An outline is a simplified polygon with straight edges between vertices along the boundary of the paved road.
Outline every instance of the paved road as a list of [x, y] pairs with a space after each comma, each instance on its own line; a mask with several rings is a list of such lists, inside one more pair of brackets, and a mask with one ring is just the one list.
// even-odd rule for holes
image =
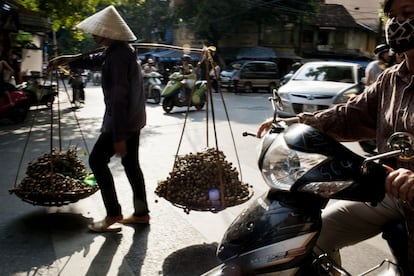
[[[24, 202], [7, 191], [15, 186], [16, 174], [18, 182], [24, 174], [27, 163], [50, 149], [50, 112], [46, 109], [32, 108], [31, 114], [36, 116], [19, 125], [0, 125], [1, 182], [0, 199], [0, 258], [1, 262], [0, 275], [181, 275], [198, 275], [216, 265], [218, 261], [214, 255], [216, 246], [226, 228], [247, 203], [215, 213], [193, 211], [186, 215], [182, 210], [155, 196], [154, 191], [158, 180], [166, 177], [171, 170], [183, 127], [185, 109], [176, 108], [172, 114], [165, 114], [160, 106], [147, 103], [148, 123], [142, 134], [140, 157], [146, 181], [152, 220], [150, 227], [125, 227], [119, 234], [93, 234], [87, 231], [87, 225], [91, 220], [104, 217], [105, 213], [99, 192], [76, 203], [61, 207], [50, 207], [34, 206]], [[257, 124], [271, 115], [266, 94], [235, 95], [225, 92], [225, 101], [231, 121], [231, 125], [240, 162], [243, 181], [254, 186], [255, 198], [267, 190], [256, 167], [256, 148], [259, 141], [253, 137], [241, 138], [242, 131], [256, 131]], [[91, 149], [98, 134], [103, 112], [102, 96], [99, 88], [91, 86], [86, 89], [86, 105], [77, 111], [72, 110], [64, 92], [60, 92], [61, 127], [55, 122], [52, 128], [54, 132], [53, 147], [59, 148], [59, 138], [63, 149], [75, 144], [79, 149], [87, 151]], [[359, 273], [377, 264], [384, 258], [391, 258], [382, 239], [377, 237], [354, 247], [343, 250], [344, 264], [351, 273]], [[210, 124], [208, 137], [206, 131], [205, 113], [193, 111], [189, 113], [179, 155], [216, 145]], [[226, 154], [229, 161], [238, 164], [222, 102], [218, 94], [214, 94], [216, 116], [217, 144]], [[116, 180], [118, 193], [125, 216], [132, 212], [131, 192], [118, 158], [110, 164]], [[22, 153], [23, 157], [21, 170], [17, 169]], [[83, 156], [84, 160], [87, 164], [87, 157]], [[27, 148], [23, 149], [27, 140]]]

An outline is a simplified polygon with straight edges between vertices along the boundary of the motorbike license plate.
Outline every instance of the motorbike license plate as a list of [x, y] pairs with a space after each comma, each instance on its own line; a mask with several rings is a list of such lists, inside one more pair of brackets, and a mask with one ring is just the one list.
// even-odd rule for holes
[[319, 106], [315, 105], [304, 104], [303, 107], [303, 112], [313, 112], [318, 111], [318, 107]]

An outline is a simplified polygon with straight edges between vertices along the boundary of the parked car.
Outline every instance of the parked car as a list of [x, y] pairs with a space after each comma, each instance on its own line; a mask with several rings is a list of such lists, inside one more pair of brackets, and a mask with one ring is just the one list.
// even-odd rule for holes
[[283, 117], [295, 116], [297, 114], [303, 112], [311, 112], [326, 109], [335, 104], [345, 102], [359, 94], [366, 88], [362, 80], [364, 71], [359, 64], [346, 62], [322, 61], [320, 62], [310, 62], [306, 63], [300, 68], [299, 68], [287, 83], [279, 88], [278, 93], [281, 98], [283, 106], [283, 110], [279, 111], [279, 115]]
[[230, 63], [230, 67], [220, 73], [220, 79], [221, 87], [229, 89], [233, 88], [234, 80], [238, 80], [237, 85], [239, 91], [249, 92], [247, 93], [253, 92], [258, 89], [264, 89], [271, 91], [279, 86], [279, 77], [277, 64], [275, 62], [265, 61], [241, 60]]

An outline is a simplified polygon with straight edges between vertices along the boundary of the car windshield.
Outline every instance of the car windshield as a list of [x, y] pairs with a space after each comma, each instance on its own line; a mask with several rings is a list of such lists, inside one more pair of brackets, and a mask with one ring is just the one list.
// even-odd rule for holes
[[355, 83], [353, 71], [351, 66], [344, 66], [310, 65], [308, 66], [304, 66], [299, 70], [297, 75], [294, 78], [294, 80], [300, 80], [321, 81], [343, 82], [346, 83]]

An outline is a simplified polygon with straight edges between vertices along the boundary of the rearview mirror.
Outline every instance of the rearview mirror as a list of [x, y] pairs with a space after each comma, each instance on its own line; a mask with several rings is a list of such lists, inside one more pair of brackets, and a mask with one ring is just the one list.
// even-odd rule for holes
[[400, 150], [401, 154], [397, 157], [402, 161], [408, 161], [414, 159], [414, 137], [412, 134], [405, 132], [397, 132], [393, 134], [392, 134], [388, 140], [387, 139], [387, 144], [388, 148], [392, 151], [396, 150]]

